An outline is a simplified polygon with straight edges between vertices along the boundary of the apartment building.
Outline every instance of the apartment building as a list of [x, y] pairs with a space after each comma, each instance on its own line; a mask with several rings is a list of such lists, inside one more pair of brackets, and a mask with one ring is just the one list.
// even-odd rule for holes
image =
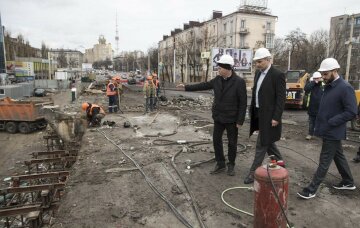
[[242, 53], [248, 54], [248, 63], [247, 67], [241, 68], [237, 68], [237, 73], [245, 77], [250, 77], [252, 70], [251, 60], [253, 51], [260, 47], [265, 47], [271, 50], [274, 44], [275, 28], [277, 17], [263, 11], [259, 11], [252, 9], [240, 9], [235, 12], [223, 16], [221, 11], [213, 11], [212, 17], [209, 21], [199, 22], [191, 21], [185, 24], [182, 29], [176, 29], [171, 32], [170, 36], [165, 35], [159, 43], [159, 67], [160, 75], [165, 81], [174, 82], [180, 81], [185, 82], [196, 82], [208, 80], [212, 78], [216, 75], [216, 70], [213, 59], [214, 51], [221, 49], [232, 55], [239, 60]]
[[[351, 55], [349, 69], [349, 81], [354, 83], [359, 87], [358, 83], [360, 79], [360, 13], [356, 14], [350, 15], [343, 15], [332, 17], [330, 21], [330, 27], [329, 52], [329, 56], [337, 59], [341, 67], [340, 72], [341, 75], [345, 75], [347, 63], [347, 60], [350, 42], [351, 42]], [[350, 41], [350, 36], [353, 38]]]
[[48, 59], [51, 60], [56, 60], [59, 65], [61, 62], [59, 58], [61, 58], [61, 56], [64, 56], [66, 60], [66, 64], [63, 66], [59, 66], [58, 64], [58, 68], [68, 68], [81, 70], [82, 62], [83, 64], [84, 55], [83, 53], [77, 50], [65, 49], [50, 49], [48, 53]]

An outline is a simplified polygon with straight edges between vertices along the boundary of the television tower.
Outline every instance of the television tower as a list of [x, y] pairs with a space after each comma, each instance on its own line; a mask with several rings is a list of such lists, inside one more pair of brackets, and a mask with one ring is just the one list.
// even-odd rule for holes
[[120, 54], [119, 53], [119, 39], [118, 28], [117, 15], [117, 11], [116, 14], [116, 34], [115, 38], [116, 44], [116, 55]]

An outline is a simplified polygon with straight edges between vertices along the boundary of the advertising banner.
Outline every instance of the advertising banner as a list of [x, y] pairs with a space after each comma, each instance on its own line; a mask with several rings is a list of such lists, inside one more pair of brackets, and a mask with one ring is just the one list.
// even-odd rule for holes
[[236, 71], [251, 72], [252, 60], [252, 50], [250, 49], [244, 49], [224, 48], [213, 48], [212, 51], [212, 63], [213, 71], [216, 71], [218, 67], [217, 66], [217, 62], [223, 54], [226, 54], [231, 55], [234, 59], [234, 70]]
[[34, 71], [33, 62], [24, 62], [16, 61], [15, 68], [15, 74], [17, 77], [21, 77], [34, 76]]

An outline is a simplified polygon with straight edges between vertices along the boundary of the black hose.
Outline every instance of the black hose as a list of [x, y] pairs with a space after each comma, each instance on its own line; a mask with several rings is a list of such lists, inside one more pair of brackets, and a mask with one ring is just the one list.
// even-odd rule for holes
[[286, 214], [282, 204], [276, 191], [275, 186], [271, 177], [269, 170], [269, 164], [267, 164], [267, 173], [271, 183], [272, 189], [273, 192], [277, 200], [278, 205], [279, 205], [284, 216], [287, 222], [288, 227], [293, 227], [290, 222]]
[[98, 132], [102, 134], [105, 138], [119, 149], [126, 157], [130, 159], [133, 163], [139, 170], [142, 174], [144, 176], [145, 180], [153, 191], [168, 205], [175, 215], [179, 220], [181, 222], [187, 227], [191, 228], [193, 227], [186, 219], [176, 208], [166, 197], [166, 196], [161, 193], [154, 185], [137, 162], [135, 160], [125, 153], [125, 151], [120, 147], [103, 132], [98, 129], [96, 129]]

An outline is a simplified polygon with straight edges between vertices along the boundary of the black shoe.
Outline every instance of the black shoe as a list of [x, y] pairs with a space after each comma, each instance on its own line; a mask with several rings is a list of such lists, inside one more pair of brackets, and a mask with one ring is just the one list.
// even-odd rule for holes
[[227, 175], [232, 176], [236, 175], [235, 174], [234, 168], [234, 164], [228, 163], [227, 166], [228, 170], [227, 168]]
[[333, 185], [333, 188], [340, 190], [355, 190], [356, 188], [357, 187], [353, 184], [349, 184], [342, 181], [338, 184]]
[[254, 172], [250, 172], [246, 178], [245, 177], [244, 184], [250, 184], [254, 182]]
[[360, 163], [360, 154], [358, 154], [354, 159], [353, 157], [353, 162], [358, 163]]
[[217, 163], [214, 169], [214, 170], [211, 171], [210, 174], [216, 174], [221, 172], [224, 171], [226, 167], [225, 163]]
[[302, 198], [305, 199], [310, 199], [315, 197], [317, 195], [314, 193], [312, 193], [306, 189], [304, 189], [300, 192], [297, 192], [297, 195]]

